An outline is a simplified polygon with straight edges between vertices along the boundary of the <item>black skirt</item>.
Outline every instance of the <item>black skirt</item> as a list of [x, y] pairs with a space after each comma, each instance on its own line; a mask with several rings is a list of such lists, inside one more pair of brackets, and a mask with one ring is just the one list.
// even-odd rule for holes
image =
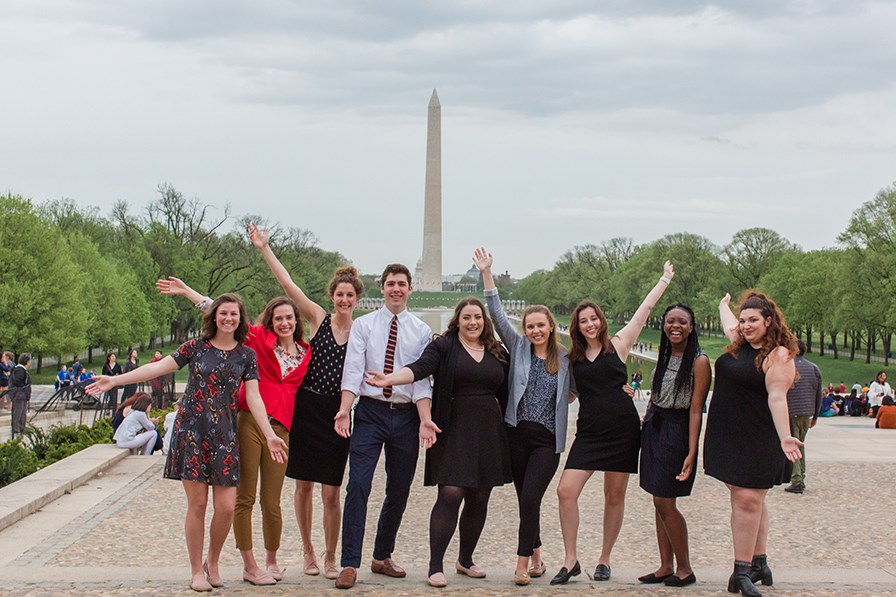
[[296, 396], [296, 401], [289, 439], [289, 453], [286, 474], [289, 478], [337, 486], [342, 486], [349, 449], [350, 439], [339, 436], [334, 429], [334, 418], [340, 407], [341, 395], [324, 396], [299, 387]]
[[686, 496], [691, 494], [696, 474], [696, 461], [689, 478], [680, 482], [675, 478], [681, 471], [689, 449], [689, 433], [690, 413], [689, 409], [670, 409], [658, 407], [651, 403], [644, 418], [641, 435], [640, 472], [639, 481], [641, 488], [656, 497], [671, 498]]

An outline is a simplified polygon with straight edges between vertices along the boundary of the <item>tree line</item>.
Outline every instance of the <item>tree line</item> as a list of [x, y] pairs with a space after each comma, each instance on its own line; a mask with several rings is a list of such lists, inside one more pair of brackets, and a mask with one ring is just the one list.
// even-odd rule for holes
[[[810, 352], [829, 353], [836, 359], [845, 351], [850, 360], [861, 358], [870, 363], [873, 352], [883, 355], [886, 365], [891, 357], [892, 334], [896, 331], [896, 184], [881, 189], [874, 198], [855, 210], [844, 230], [836, 237], [837, 247], [806, 251], [769, 228], [748, 228], [735, 233], [730, 242], [720, 248], [705, 237], [685, 232], [671, 234], [644, 245], [635, 245], [631, 238], [615, 238], [596, 244], [577, 246], [563, 254], [551, 270], [537, 270], [519, 282], [512, 297], [546, 305], [559, 313], [570, 313], [578, 301], [586, 297], [596, 300], [615, 321], [625, 321], [637, 308], [642, 298], [656, 282], [663, 261], [670, 258], [677, 266], [675, 280], [664, 296], [664, 303], [683, 302], [693, 307], [702, 331], [721, 333], [718, 311], [719, 299], [728, 291], [734, 298], [746, 288], [756, 288], [769, 294], [780, 305], [791, 328], [806, 342]], [[652, 326], [659, 326], [659, 316], [653, 317]]]
[[159, 184], [158, 195], [142, 213], [131, 213], [125, 201], [116, 203], [109, 217], [101, 216], [96, 208], [80, 206], [70, 199], [40, 203], [9, 193], [0, 196], [0, 211], [3, 215], [0, 242], [4, 255], [0, 267], [0, 347], [13, 353], [30, 352], [38, 356], [63, 357], [85, 351], [116, 349], [154, 345], [157, 338], [170, 336], [177, 342], [185, 340], [198, 325], [199, 317], [193, 306], [158, 295], [153, 284], [157, 278], [175, 274], [193, 287], [214, 296], [228, 290], [243, 296], [250, 314], [259, 313], [269, 298], [283, 293], [245, 234], [245, 224], [252, 220], [271, 229], [270, 243], [276, 254], [314, 301], [327, 301], [326, 285], [334, 269], [348, 261], [341, 254], [320, 249], [312, 232], [297, 228], [285, 228], [256, 215], [233, 216], [229, 207], [219, 210], [195, 198], [188, 199], [170, 184]]

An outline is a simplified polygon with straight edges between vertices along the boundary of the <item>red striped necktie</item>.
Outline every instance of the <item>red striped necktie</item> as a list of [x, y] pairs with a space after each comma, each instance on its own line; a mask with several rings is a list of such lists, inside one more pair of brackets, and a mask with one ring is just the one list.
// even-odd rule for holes
[[[397, 344], [398, 323], [398, 319], [397, 315], [393, 315], [385, 354], [385, 358], [383, 372], [388, 375], [393, 372], [395, 352]], [[383, 388], [383, 393], [386, 398], [391, 398], [393, 390], [391, 385]]]

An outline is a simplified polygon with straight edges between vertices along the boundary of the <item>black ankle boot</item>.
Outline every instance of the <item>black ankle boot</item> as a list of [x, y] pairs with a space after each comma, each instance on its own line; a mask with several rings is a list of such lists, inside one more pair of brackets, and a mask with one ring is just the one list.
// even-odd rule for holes
[[734, 570], [729, 579], [728, 586], [728, 592], [733, 593], [740, 593], [746, 597], [762, 597], [762, 595], [753, 583], [750, 577], [750, 570], [751, 564], [744, 561], [734, 560]]
[[762, 584], [766, 586], [771, 586], [773, 583], [773, 579], [772, 572], [767, 563], [767, 556], [763, 554], [754, 556], [751, 563], [750, 578], [755, 583], [761, 581]]

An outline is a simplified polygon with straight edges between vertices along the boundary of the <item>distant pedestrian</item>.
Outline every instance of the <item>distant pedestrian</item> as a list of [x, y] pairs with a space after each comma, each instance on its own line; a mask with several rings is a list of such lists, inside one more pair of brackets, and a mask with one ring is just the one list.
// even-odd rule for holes
[[868, 401], [871, 411], [869, 415], [875, 419], [882, 402], [883, 396], [893, 396], [893, 391], [887, 381], [887, 374], [883, 371], [879, 371], [874, 380], [870, 385], [868, 392]]
[[81, 374], [85, 369], [83, 365], [80, 362], [80, 356], [75, 356], [72, 364], [70, 369], [72, 374], [73, 374], [72, 378], [74, 381], [78, 380]]
[[11, 436], [14, 437], [23, 431], [25, 426], [32, 390], [30, 377], [27, 370], [31, 362], [31, 357], [29, 353], [22, 353], [16, 366], [10, 374], [9, 393], [12, 403], [12, 431]]
[[[128, 354], [128, 358], [124, 364], [123, 373], [128, 373], [138, 368], [139, 364], [138, 354], [135, 349], [131, 349]], [[122, 400], [126, 399], [136, 394], [137, 390], [137, 384], [129, 384], [124, 386], [121, 396]]]
[[132, 410], [124, 419], [116, 431], [113, 438], [120, 449], [140, 449], [142, 455], [151, 455], [158, 438], [156, 427], [157, 419], [150, 419], [147, 414], [152, 405], [152, 400], [148, 393], [142, 392], [135, 395]]
[[[15, 365], [14, 355], [9, 351], [1, 353], [0, 358], [0, 392], [5, 392], [9, 386], [9, 377]], [[4, 395], [0, 407], [9, 408], [10, 399], [8, 395]]]
[[[111, 352], [107, 354], [106, 361], [102, 369], [102, 375], [111, 377], [123, 374], [121, 367], [116, 361], [116, 355]], [[118, 387], [113, 387], [106, 395], [108, 406], [110, 413], [114, 413], [117, 409], [118, 405]]]
[[[798, 341], [798, 355], [793, 359], [798, 375], [797, 381], [789, 391], [787, 395], [788, 408], [792, 435], [801, 441], [805, 442], [808, 430], [816, 425], [821, 408], [822, 394], [822, 378], [820, 370], [815, 364], [804, 358], [806, 347], [804, 342]], [[801, 444], [800, 449], [801, 457], [794, 462], [790, 485], [784, 491], [800, 494], [804, 492], [805, 486], [806, 463], [805, 458], [805, 446]]]

